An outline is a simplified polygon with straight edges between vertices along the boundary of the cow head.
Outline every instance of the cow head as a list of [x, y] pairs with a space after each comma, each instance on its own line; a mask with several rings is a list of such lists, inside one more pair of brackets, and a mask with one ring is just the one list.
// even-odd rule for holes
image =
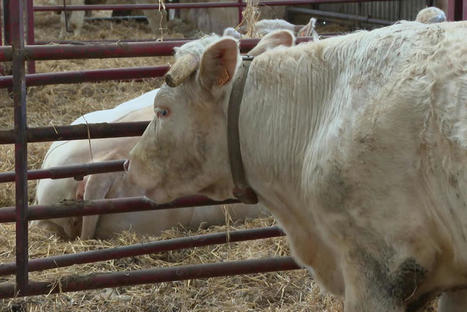
[[[232, 88], [232, 83], [242, 60], [240, 55], [237, 41], [230, 37], [210, 36], [184, 45], [176, 52], [176, 61], [166, 76], [166, 83], [160, 89], [155, 98], [154, 108], [156, 116], [149, 125], [140, 140], [130, 153], [128, 170], [130, 178], [146, 190], [146, 195], [158, 202], [167, 202], [181, 196], [199, 194], [218, 200], [232, 197], [233, 186], [228, 158], [226, 110]], [[281, 45], [293, 45], [294, 36], [289, 31], [280, 31], [266, 36], [251, 53], [257, 55], [269, 48]]]

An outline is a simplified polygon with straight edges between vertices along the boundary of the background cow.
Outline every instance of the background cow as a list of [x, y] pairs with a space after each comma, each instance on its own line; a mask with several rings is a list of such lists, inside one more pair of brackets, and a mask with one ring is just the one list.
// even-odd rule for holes
[[[377, 311], [384, 312], [415, 311], [440, 292], [449, 292], [467, 286], [467, 120], [467, 22], [445, 23], [427, 25], [415, 22], [402, 22], [395, 25], [367, 32], [363, 31], [288, 48], [274, 49], [255, 58], [246, 74], [241, 63], [237, 42], [231, 38], [209, 37], [187, 44], [177, 52], [177, 61], [167, 76], [169, 85], [163, 85], [155, 99], [155, 110], [160, 113], [151, 123], [130, 155], [129, 174], [156, 201], [165, 202], [184, 195], [198, 193], [220, 200], [232, 197], [233, 184], [228, 158], [226, 116], [233, 81], [240, 75], [247, 75], [241, 106], [239, 124], [241, 153], [247, 180], [260, 199], [278, 219], [285, 230], [296, 259], [311, 270], [322, 286], [333, 293], [345, 297], [345, 312]], [[446, 300], [454, 300], [453, 292]]]
[[[178, 225], [195, 229], [202, 225], [217, 225], [225, 223], [226, 214], [222, 206], [207, 206], [201, 207], [133, 212], [117, 214], [96, 215], [80, 217], [60, 218], [36, 221], [35, 224], [56, 233], [65, 238], [72, 239], [78, 236], [82, 239], [100, 238], [106, 239], [126, 230], [145, 235], [159, 235], [162, 231]], [[73, 200], [77, 199], [92, 200], [123, 197], [144, 196], [144, 190], [128, 180], [125, 172], [116, 172], [86, 176], [83, 181], [77, 181], [73, 178], [59, 179], [44, 179], [39, 181], [36, 193], [37, 204], [42, 205], [56, 204], [64, 200]], [[128, 153], [140, 137], [123, 137], [103, 139], [57, 142], [51, 146], [44, 160], [42, 168], [81, 163], [115, 160], [128, 158]], [[88, 114], [76, 120], [74, 124], [81, 123], [84, 119], [88, 122], [110, 122], [112, 117], [124, 115], [113, 122], [144, 121], [152, 120], [154, 113], [152, 105], [156, 89], [136, 99], [125, 103], [112, 110], [101, 111]], [[229, 217], [234, 221], [267, 215], [266, 211], [259, 207], [253, 207], [240, 204], [225, 206]], [[125, 114], [126, 109], [131, 111]]]
[[[61, 11], [61, 29], [59, 37], [63, 39], [66, 35], [68, 31], [74, 36], [80, 35], [83, 26], [85, 15], [90, 16], [92, 11]], [[161, 7], [161, 10], [142, 10], [142, 12], [146, 17], [150, 27], [155, 37], [159, 36], [164, 32], [167, 27], [166, 12]], [[151, 1], [145, 0], [73, 0], [66, 0], [67, 5], [104, 4], [126, 4], [130, 3], [139, 4], [144, 4], [151, 3]], [[58, 5], [63, 5], [63, 0], [56, 0]], [[86, 12], [90, 12], [87, 15]], [[68, 23], [68, 29], [66, 28]]]

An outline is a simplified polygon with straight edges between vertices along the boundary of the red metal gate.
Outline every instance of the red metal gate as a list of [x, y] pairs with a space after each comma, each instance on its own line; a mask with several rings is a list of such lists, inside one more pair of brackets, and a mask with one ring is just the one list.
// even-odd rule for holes
[[[0, 173], [0, 182], [15, 182], [16, 196], [16, 207], [0, 208], [0, 222], [16, 222], [16, 263], [0, 264], [0, 275], [16, 274], [16, 283], [0, 286], [0, 298], [37, 295], [61, 291], [70, 291], [219, 276], [298, 269], [299, 267], [291, 257], [286, 257], [183, 266], [148, 270], [94, 274], [76, 277], [68, 276], [61, 278], [60, 290], [54, 282], [37, 282], [29, 280], [28, 272], [158, 252], [227, 242], [227, 233], [220, 233], [196, 236], [144, 244], [51, 257], [30, 260], [28, 256], [28, 221], [42, 219], [145, 210], [170, 209], [181, 207], [234, 203], [235, 200], [216, 202], [200, 197], [183, 198], [169, 204], [159, 205], [145, 198], [129, 198], [80, 202], [74, 204], [45, 206], [28, 206], [27, 179], [82, 177], [87, 174], [117, 171], [123, 170], [123, 161], [114, 161], [27, 171], [27, 142], [37, 142], [141, 135], [148, 122], [121, 123], [29, 128], [26, 121], [26, 86], [93, 81], [135, 79], [164, 75], [167, 70], [166, 66], [34, 74], [26, 75], [25, 68], [28, 61], [30, 72], [34, 72], [33, 60], [54, 60], [74, 58], [100, 58], [172, 55], [173, 47], [183, 45], [184, 40], [169, 40], [165, 42], [142, 42], [110, 43], [97, 45], [87, 44], [79, 46], [65, 45], [34, 45], [33, 22], [33, 11], [50, 11], [64, 8], [60, 6], [33, 7], [32, 0], [5, 0], [4, 14], [8, 37], [4, 39], [12, 45], [0, 47], [0, 61], [12, 61], [13, 76], [0, 76], [0, 88], [12, 87], [14, 98], [14, 129], [0, 131], [0, 144], [15, 144], [15, 172]], [[283, 236], [283, 232], [277, 227], [264, 228], [238, 231], [229, 234], [231, 241], [238, 241]], [[165, 4], [167, 8], [238, 7], [240, 12], [245, 3], [239, 2], [179, 4]], [[117, 5], [111, 6], [67, 6], [67, 10], [124, 9], [155, 9], [157, 5]], [[359, 2], [352, 0], [294, 0], [288, 1], [261, 2], [260, 5], [282, 5], [339, 2]], [[241, 40], [241, 51], [248, 51], [256, 44], [257, 39]], [[28, 46], [25, 47], [23, 17], [25, 8], [28, 14]]]

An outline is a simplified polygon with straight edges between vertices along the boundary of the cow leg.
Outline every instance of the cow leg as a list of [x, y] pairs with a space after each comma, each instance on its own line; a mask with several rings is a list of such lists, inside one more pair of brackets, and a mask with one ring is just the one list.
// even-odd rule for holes
[[372, 272], [345, 272], [345, 289], [344, 312], [372, 312], [376, 311], [381, 312], [405, 312], [404, 306], [388, 295], [387, 291], [382, 287], [380, 282], [373, 281]]
[[346, 312], [369, 312], [373, 311], [386, 312], [401, 312], [406, 311], [406, 307], [405, 303], [413, 294], [425, 279], [428, 270], [418, 262], [415, 258], [409, 257], [402, 260], [395, 267], [393, 261], [395, 254], [387, 248], [373, 249], [370, 244], [353, 249], [345, 257], [344, 271], [345, 291], [345, 300], [344, 304]]
[[442, 294], [439, 300], [438, 307], [438, 312], [463, 312], [467, 311], [467, 290], [460, 290], [456, 291], [446, 292]]
[[[105, 199], [111, 188], [114, 182], [122, 173], [114, 173], [112, 174], [103, 174], [91, 175], [84, 180], [85, 185], [84, 188], [83, 200], [94, 200]], [[82, 226], [80, 238], [83, 240], [90, 239], [94, 238], [96, 231], [97, 226], [99, 219], [99, 215], [92, 215], [90, 216], [83, 216]]]

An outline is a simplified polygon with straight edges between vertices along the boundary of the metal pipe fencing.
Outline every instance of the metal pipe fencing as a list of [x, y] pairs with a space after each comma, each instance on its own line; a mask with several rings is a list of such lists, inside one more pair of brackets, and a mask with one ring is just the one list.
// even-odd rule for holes
[[[128, 79], [132, 77], [162, 76], [168, 67], [152, 67], [136, 69], [120, 69], [122, 74], [125, 70], [131, 71], [127, 76], [118, 76], [119, 72], [108, 70], [99, 74], [94, 71], [25, 75], [26, 61], [74, 58], [90, 58], [171, 55], [174, 47], [187, 41], [150, 42], [69, 46], [34, 46], [34, 34], [28, 36], [25, 46], [23, 19], [25, 8], [31, 12], [32, 0], [4, 1], [4, 15], [10, 19], [3, 27], [11, 30], [6, 32], [11, 46], [0, 47], [0, 61], [13, 61], [12, 76], [0, 77], [0, 86], [12, 87], [14, 102], [14, 129], [0, 131], [0, 144], [15, 144], [15, 172], [0, 173], [0, 182], [15, 182], [16, 198], [15, 207], [0, 208], [0, 222], [16, 222], [16, 262], [0, 265], [0, 275], [16, 273], [16, 282], [0, 286], [0, 298], [5, 298], [98, 288], [207, 277], [298, 269], [299, 267], [292, 258], [288, 257], [185, 266], [128, 272], [94, 274], [85, 276], [64, 276], [59, 284], [53, 281], [45, 282], [30, 281], [28, 272], [73, 264], [112, 259], [177, 248], [204, 246], [207, 242], [222, 243], [226, 241], [226, 235], [222, 233], [204, 235], [167, 242], [157, 242], [139, 245], [31, 260], [28, 256], [28, 221], [42, 219], [99, 214], [162, 209], [208, 205], [237, 203], [234, 199], [221, 202], [215, 202], [199, 196], [179, 199], [169, 204], [159, 205], [145, 198], [128, 198], [68, 203], [49, 206], [28, 206], [27, 179], [75, 177], [80, 178], [86, 174], [123, 170], [122, 161], [79, 165], [27, 171], [27, 142], [36, 142], [141, 135], [148, 122], [83, 125], [28, 128], [26, 117], [26, 87], [64, 81], [69, 83], [104, 80], [112, 73], [114, 79]], [[249, 230], [229, 233], [232, 241], [280, 236], [284, 234], [279, 229], [272, 228]], [[297, 1], [263, 2], [268, 5], [302, 4], [332, 2], [356, 2], [349, 0], [295, 0]], [[241, 40], [241, 50], [247, 51], [256, 44], [257, 40]], [[51, 11], [64, 8], [59, 6], [32, 8], [36, 11]], [[28, 18], [28, 31], [33, 31], [33, 22]], [[240, 8], [245, 4], [231, 1], [232, 6]], [[178, 8], [173, 4], [167, 4], [166, 8]], [[70, 9], [84, 9], [79, 7], [66, 6]], [[211, 6], [225, 7], [224, 3]], [[126, 5], [119, 9], [128, 9]]]

